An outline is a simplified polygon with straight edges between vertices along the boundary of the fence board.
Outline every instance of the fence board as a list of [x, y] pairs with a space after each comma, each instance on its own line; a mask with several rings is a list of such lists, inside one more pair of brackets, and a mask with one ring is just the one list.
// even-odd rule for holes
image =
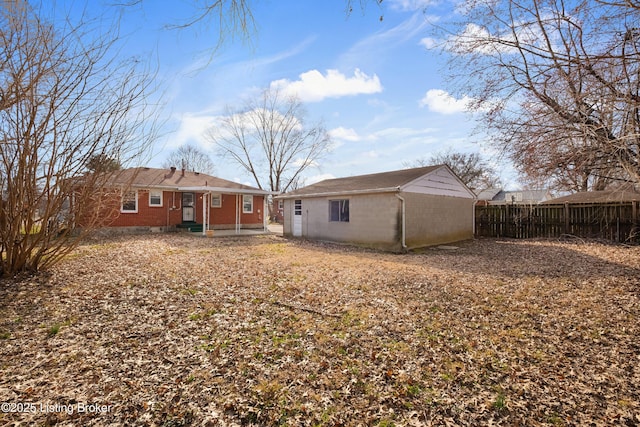
[[623, 202], [621, 203], [525, 205], [499, 205], [477, 206], [475, 211], [476, 231], [476, 236], [487, 237], [505, 237], [522, 239], [533, 238], [551, 238], [569, 235], [586, 238], [597, 238], [629, 243], [640, 243], [640, 209], [639, 202]]

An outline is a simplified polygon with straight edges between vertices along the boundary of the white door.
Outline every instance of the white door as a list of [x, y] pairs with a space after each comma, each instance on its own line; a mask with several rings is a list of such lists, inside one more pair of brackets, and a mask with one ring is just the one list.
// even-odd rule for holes
[[302, 200], [294, 200], [293, 213], [293, 217], [292, 232], [293, 236], [302, 236]]

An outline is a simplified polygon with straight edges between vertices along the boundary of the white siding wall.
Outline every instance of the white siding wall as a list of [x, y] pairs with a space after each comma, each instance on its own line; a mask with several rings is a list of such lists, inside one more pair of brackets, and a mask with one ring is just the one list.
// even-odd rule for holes
[[403, 186], [402, 191], [410, 193], [414, 193], [454, 197], [473, 199], [474, 195], [451, 173], [449, 169], [445, 167], [441, 167], [433, 172]]

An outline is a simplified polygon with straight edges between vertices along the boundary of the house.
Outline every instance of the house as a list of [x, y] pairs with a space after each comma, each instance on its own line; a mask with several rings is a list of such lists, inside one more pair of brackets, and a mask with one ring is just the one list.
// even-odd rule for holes
[[446, 165], [439, 165], [380, 173], [325, 180], [309, 186], [277, 196], [276, 200], [283, 200], [284, 224], [284, 235], [311, 239], [342, 242], [398, 252], [418, 247], [455, 242], [473, 237], [475, 195]]
[[547, 189], [539, 190], [525, 190], [507, 191], [497, 188], [492, 188], [481, 191], [477, 196], [479, 206], [480, 205], [502, 205], [506, 204], [527, 205], [535, 205], [549, 200], [553, 197], [551, 191]]
[[546, 201], [542, 204], [564, 204], [566, 203], [575, 205], [625, 203], [638, 202], [640, 201], [640, 192], [636, 191], [632, 186], [620, 189], [597, 191], [590, 191], [580, 192], [565, 196], [560, 197]]
[[119, 209], [113, 209], [109, 219], [103, 222], [108, 227], [122, 231], [166, 231], [180, 229], [195, 231], [202, 231], [214, 229], [266, 229], [267, 219], [265, 214], [267, 196], [271, 193], [256, 188], [201, 173], [178, 170], [174, 167], [167, 169], [139, 167], [117, 171], [108, 182], [108, 186], [118, 197]]

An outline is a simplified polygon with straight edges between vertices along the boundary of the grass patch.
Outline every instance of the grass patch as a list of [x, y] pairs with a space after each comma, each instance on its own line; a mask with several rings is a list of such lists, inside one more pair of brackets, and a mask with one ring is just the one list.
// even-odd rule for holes
[[47, 331], [47, 336], [49, 337], [53, 337], [57, 335], [60, 331], [61, 327], [61, 325], [57, 323], [48, 328]]

